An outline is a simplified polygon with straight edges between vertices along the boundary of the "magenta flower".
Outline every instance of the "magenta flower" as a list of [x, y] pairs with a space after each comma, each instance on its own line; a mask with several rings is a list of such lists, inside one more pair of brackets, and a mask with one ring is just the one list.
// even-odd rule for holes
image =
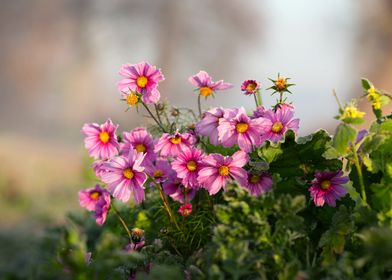
[[257, 118], [264, 117], [267, 110], [266, 109], [264, 106], [258, 106], [251, 117], [253, 120], [253, 118]]
[[172, 163], [173, 169], [177, 172], [177, 176], [182, 179], [182, 184], [188, 188], [192, 188], [198, 189], [199, 187], [198, 180], [197, 182], [198, 173], [203, 166], [202, 160], [204, 156], [202, 151], [198, 149], [194, 148], [189, 149], [185, 149], [182, 153], [180, 153], [177, 157]]
[[151, 162], [156, 159], [156, 155], [154, 152], [154, 142], [152, 137], [145, 128], [136, 128], [129, 132], [123, 132], [123, 143], [120, 144], [120, 152], [124, 155], [128, 155], [130, 149], [134, 149], [139, 153], [145, 154], [145, 161], [149, 161]]
[[95, 211], [94, 218], [96, 219], [96, 223], [99, 225], [103, 225], [106, 219], [110, 206], [111, 200], [109, 192], [105, 192], [101, 199], [97, 202]]
[[125, 78], [120, 80], [117, 85], [119, 90], [123, 92], [136, 92], [142, 95], [142, 99], [144, 103], [149, 104], [156, 103], [160, 98], [160, 93], [157, 88], [159, 82], [164, 80], [164, 76], [162, 75], [161, 70], [151, 65], [147, 62], [143, 62], [136, 64], [126, 64], [122, 65], [119, 74]]
[[230, 147], [237, 143], [240, 149], [246, 152], [251, 152], [254, 146], [260, 146], [261, 142], [261, 135], [265, 129], [266, 123], [265, 119], [262, 118], [250, 119], [247, 115], [244, 108], [241, 108], [236, 111], [229, 111], [225, 112], [224, 118], [221, 119], [218, 128], [219, 140], [224, 147]]
[[271, 175], [267, 174], [268, 173], [256, 174], [248, 173], [248, 177], [247, 184], [243, 187], [248, 190], [251, 195], [257, 197], [271, 189], [273, 185], [273, 181]]
[[131, 149], [128, 156], [119, 156], [106, 163], [104, 167], [108, 170], [102, 176], [102, 181], [108, 184], [108, 188], [112, 195], [123, 202], [127, 202], [132, 194], [136, 203], [140, 203], [144, 198], [144, 184], [147, 178], [142, 165], [144, 155], [135, 151], [136, 150]]
[[94, 216], [96, 220], [97, 224], [101, 225], [105, 222], [107, 214], [109, 210], [111, 201], [109, 192], [105, 189], [101, 188], [98, 184], [94, 188], [90, 188], [79, 192], [79, 201], [80, 205], [89, 211], [96, 211]]
[[96, 160], [96, 161], [92, 163], [92, 167], [95, 174], [98, 178], [102, 178], [102, 175], [107, 171], [104, 166], [107, 161], [103, 160]]
[[211, 144], [216, 146], [220, 144], [218, 138], [218, 131], [217, 129], [219, 125], [219, 121], [224, 115], [225, 111], [223, 108], [219, 107], [215, 107], [210, 110], [203, 113], [203, 117], [196, 125], [195, 129], [197, 134], [209, 137], [210, 142]]
[[247, 184], [247, 172], [242, 168], [248, 161], [248, 155], [242, 151], [238, 151], [231, 156], [223, 156], [219, 154], [211, 154], [207, 156], [202, 160], [205, 165], [199, 172], [198, 181], [211, 195], [216, 194], [221, 188], [225, 186], [227, 181], [232, 179], [236, 181], [243, 186]]
[[95, 123], [88, 124], [84, 124], [82, 129], [82, 133], [86, 136], [84, 140], [86, 149], [87, 149], [90, 155], [96, 159], [107, 159], [111, 158], [116, 155], [117, 155], [118, 151], [119, 145], [117, 141], [116, 130], [118, 127], [118, 125], [114, 125], [109, 118], [105, 123], [100, 125]]
[[223, 80], [218, 81], [214, 83], [208, 73], [204, 71], [200, 71], [199, 73], [193, 76], [189, 77], [188, 81], [195, 86], [196, 86], [199, 91], [199, 94], [205, 97], [212, 96], [215, 92], [216, 91], [229, 89], [233, 87], [233, 85], [229, 83], [224, 83]]
[[255, 80], [247, 80], [243, 82], [241, 86], [241, 91], [246, 95], [256, 94], [259, 89], [260, 91], [261, 86], [262, 85]]
[[189, 216], [192, 212], [192, 204], [188, 203], [184, 204], [179, 207], [178, 213], [182, 216], [185, 217]]
[[315, 174], [315, 179], [311, 183], [311, 187], [309, 188], [310, 194], [316, 206], [323, 206], [325, 202], [332, 207], [336, 207], [336, 201], [343, 197], [347, 194], [347, 191], [342, 185], [349, 182], [349, 176], [343, 176], [343, 171], [329, 172], [323, 172], [317, 171]]
[[196, 193], [196, 190], [194, 189], [187, 188], [182, 185], [182, 180], [175, 175], [176, 176], [170, 176], [169, 180], [163, 183], [163, 191], [174, 200], [183, 203], [188, 202], [193, 199]]
[[261, 139], [265, 140], [269, 140], [273, 142], [278, 142], [282, 140], [287, 130], [291, 130], [297, 132], [299, 128], [299, 119], [293, 119], [294, 113], [293, 107], [288, 104], [282, 104], [276, 108], [276, 112], [269, 110], [265, 112], [264, 119], [267, 121], [264, 123], [265, 129]]
[[171, 135], [167, 133], [164, 133], [155, 146], [155, 152], [160, 152], [160, 155], [164, 157], [169, 156], [176, 156], [180, 153], [187, 148], [188, 148], [195, 144], [196, 142], [195, 136], [189, 133], [185, 133], [181, 134], [177, 131], [174, 135]]
[[146, 164], [145, 172], [154, 179], [157, 183], [161, 183], [165, 181], [171, 176], [175, 173], [171, 165], [167, 160], [168, 159], [160, 158], [155, 161], [147, 165]]

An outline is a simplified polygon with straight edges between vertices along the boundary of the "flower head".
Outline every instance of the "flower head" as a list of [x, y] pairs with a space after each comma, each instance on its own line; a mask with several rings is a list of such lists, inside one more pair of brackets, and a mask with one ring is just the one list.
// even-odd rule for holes
[[152, 161], [156, 159], [156, 155], [154, 151], [154, 142], [152, 137], [145, 128], [136, 128], [129, 132], [123, 132], [123, 143], [120, 144], [120, 152], [124, 155], [128, 155], [130, 149], [133, 149], [139, 153], [145, 154], [145, 161]]
[[149, 104], [156, 103], [160, 98], [160, 93], [157, 88], [159, 82], [164, 80], [164, 76], [162, 75], [161, 70], [151, 65], [147, 62], [143, 62], [136, 64], [123, 64], [120, 70], [119, 74], [125, 78], [120, 80], [117, 85], [119, 90], [125, 94], [126, 94], [125, 98], [128, 104], [132, 105], [136, 104], [139, 100], [139, 96], [136, 94], [140, 94], [143, 102]]
[[255, 196], [259, 196], [264, 193], [271, 189], [273, 185], [273, 181], [271, 175], [270, 175], [266, 173], [258, 174], [248, 173], [248, 177], [247, 184], [243, 187], [247, 189], [251, 195]]
[[189, 188], [194, 188], [198, 189], [199, 187], [198, 180], [197, 182], [198, 173], [203, 166], [202, 160], [204, 156], [202, 151], [198, 149], [194, 148], [189, 149], [185, 149], [182, 153], [180, 153], [177, 157], [172, 163], [173, 169], [177, 172], [177, 176], [182, 179], [182, 184]]
[[143, 172], [144, 168], [142, 164], [144, 157], [143, 153], [138, 153], [134, 150], [132, 148], [127, 156], [118, 156], [105, 164], [106, 171], [102, 176], [103, 181], [108, 184], [108, 188], [112, 195], [123, 202], [127, 202], [132, 194], [136, 203], [140, 203], [144, 198], [144, 184], [147, 178], [146, 174]]
[[265, 114], [267, 110], [266, 109], [264, 106], [258, 106], [251, 117], [252, 119], [257, 118], [264, 117]]
[[252, 152], [253, 147], [261, 145], [261, 135], [265, 128], [265, 119], [261, 118], [250, 119], [247, 115], [244, 108], [241, 108], [235, 111], [227, 111], [224, 116], [224, 118], [220, 119], [218, 129], [219, 139], [224, 147], [230, 147], [237, 143], [240, 149], [246, 152]]
[[91, 165], [95, 174], [98, 178], [101, 178], [102, 176], [106, 171], [105, 167], [104, 166], [106, 162], [105, 160], [96, 160], [96, 161], [91, 164], [93, 165]]
[[210, 143], [216, 146], [219, 145], [218, 135], [218, 131], [217, 129], [219, 125], [219, 121], [224, 115], [225, 111], [223, 108], [219, 107], [215, 107], [210, 110], [203, 113], [203, 117], [196, 125], [195, 129], [197, 134], [198, 134], [209, 137]]
[[101, 199], [97, 202], [95, 211], [94, 218], [96, 219], [96, 223], [99, 225], [103, 225], [106, 219], [110, 206], [111, 200], [109, 192], [105, 192]]
[[189, 216], [192, 212], [192, 204], [188, 203], [184, 204], [179, 207], [178, 213], [182, 216], [185, 217]]
[[174, 172], [171, 165], [170, 164], [167, 160], [168, 159], [160, 158], [151, 163], [147, 165], [146, 166], [146, 173], [153, 178], [154, 178], [155, 182], [160, 183], [161, 183], [167, 180]]
[[182, 185], [182, 180], [175, 175], [176, 176], [171, 176], [167, 181], [163, 183], [163, 188], [164, 192], [174, 200], [183, 203], [188, 202], [193, 199], [196, 193], [196, 189], [191, 189], [186, 187]]
[[184, 133], [182, 134], [178, 132], [177, 132], [172, 135], [168, 134], [169, 133], [164, 133], [155, 146], [155, 152], [160, 152], [160, 155], [164, 157], [167, 156], [174, 156], [178, 155], [181, 151], [195, 144], [196, 142], [195, 136], [189, 133]]
[[202, 160], [205, 165], [199, 172], [198, 180], [201, 185], [212, 195], [217, 193], [221, 188], [225, 186], [228, 180], [236, 180], [239, 184], [243, 186], [247, 184], [247, 172], [242, 168], [248, 161], [248, 155], [242, 151], [238, 151], [231, 156], [223, 156], [219, 154], [211, 154], [207, 156]]
[[258, 90], [260, 90], [261, 86], [262, 85], [255, 80], [247, 80], [243, 82], [241, 86], [241, 89], [245, 95], [249, 95], [257, 93]]
[[89, 211], [96, 211], [94, 216], [96, 220], [97, 224], [101, 225], [105, 222], [108, 211], [110, 207], [110, 195], [107, 190], [102, 188], [97, 184], [94, 188], [90, 188], [79, 192], [79, 201], [80, 205]]
[[88, 124], [84, 124], [82, 129], [82, 133], [86, 136], [84, 140], [86, 149], [87, 149], [90, 155], [96, 159], [107, 159], [111, 158], [116, 155], [117, 155], [119, 146], [117, 139], [116, 132], [118, 125], [114, 125], [109, 118], [105, 123], [100, 125], [95, 123]]
[[349, 176], [343, 176], [343, 171], [329, 172], [323, 172], [317, 171], [315, 174], [315, 179], [311, 183], [311, 187], [309, 188], [310, 194], [316, 206], [323, 206], [325, 202], [330, 206], [335, 207], [336, 205], [336, 201], [343, 197], [347, 194], [347, 191], [342, 185], [347, 183], [349, 180]]
[[190, 83], [197, 87], [198, 90], [200, 95], [206, 97], [213, 95], [216, 91], [221, 90], [225, 90], [233, 87], [233, 85], [229, 83], [224, 83], [223, 80], [218, 81], [214, 83], [208, 73], [204, 71], [201, 71], [197, 74], [192, 76], [188, 79]]
[[352, 104], [351, 104], [347, 106], [346, 106], [343, 111], [341, 118], [342, 120], [345, 119], [355, 119], [360, 118], [361, 120], [365, 114], [365, 112], [362, 112], [357, 109], [357, 107]]

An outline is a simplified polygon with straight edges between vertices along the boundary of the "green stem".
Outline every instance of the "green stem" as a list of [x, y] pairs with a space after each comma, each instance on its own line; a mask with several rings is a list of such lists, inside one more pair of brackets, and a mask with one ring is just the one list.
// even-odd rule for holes
[[367, 203], [367, 198], [364, 181], [363, 178], [362, 169], [360, 165], [356, 147], [354, 143], [352, 143], [354, 159], [354, 164], [356, 168], [358, 174], [360, 187], [361, 189], [361, 195], [363, 200], [366, 205]]
[[142, 103], [143, 105], [147, 111], [154, 120], [158, 125], [161, 129], [162, 131], [166, 133], [167, 132], [163, 126], [157, 119], [148, 107], [143, 101]]
[[253, 94], [256, 106], [256, 109], [259, 105], [259, 103], [257, 99], [256, 94]]
[[343, 110], [343, 108], [337, 95], [335, 89], [333, 89], [333, 94], [336, 100], [340, 110]]
[[158, 109], [157, 104], [154, 104], [155, 109], [157, 117], [160, 123], [163, 124], [162, 120], [161, 119], [160, 114]]
[[283, 102], [283, 92], [280, 91], [279, 94], [280, 92], [280, 97], [279, 104], [282, 104]]
[[259, 89], [257, 92], [257, 94], [258, 106], [262, 106], [262, 97]]
[[198, 98], [198, 105], [199, 117], [200, 119], [202, 115], [201, 104], [201, 96], [199, 93]]
[[132, 237], [131, 232], [123, 219], [119, 213], [119, 212], [116, 208], [112, 202], [111, 206], [111, 210], [112, 208], [113, 210], [123, 227], [127, 233], [127, 234], [131, 243], [132, 240]]

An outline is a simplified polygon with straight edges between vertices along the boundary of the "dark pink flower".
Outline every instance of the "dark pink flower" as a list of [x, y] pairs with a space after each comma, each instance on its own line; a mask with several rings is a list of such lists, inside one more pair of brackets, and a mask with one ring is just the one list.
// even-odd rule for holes
[[347, 194], [347, 190], [342, 186], [350, 181], [348, 176], [343, 176], [343, 171], [327, 172], [316, 171], [315, 175], [315, 179], [311, 183], [311, 187], [309, 188], [310, 194], [316, 206], [323, 206], [325, 202], [330, 206], [335, 207], [336, 205], [336, 201], [343, 197]]
[[189, 216], [192, 212], [192, 204], [188, 203], [184, 204], [179, 207], [178, 213], [182, 216], [185, 217]]
[[147, 62], [143, 62], [136, 64], [123, 64], [120, 70], [119, 74], [125, 78], [120, 80], [117, 85], [119, 90], [125, 93], [132, 92], [136, 92], [142, 95], [142, 99], [144, 103], [148, 104], [157, 103], [160, 98], [160, 93], [157, 88], [159, 82], [164, 80], [164, 76], [162, 75], [161, 70], [151, 65]]
[[156, 155], [154, 151], [154, 142], [152, 137], [145, 128], [136, 128], [129, 132], [123, 132], [123, 143], [120, 144], [120, 150], [121, 154], [125, 155], [129, 155], [129, 150], [132, 149], [136, 150], [137, 152], [145, 154], [145, 161], [152, 161], [156, 159]]
[[225, 112], [224, 117], [220, 119], [220, 122], [218, 128], [219, 140], [224, 147], [231, 147], [237, 143], [240, 149], [246, 152], [252, 152], [253, 147], [257, 147], [261, 145], [261, 136], [266, 126], [267, 121], [263, 118], [250, 119], [247, 115], [244, 108], [241, 108], [236, 111], [229, 111]]
[[118, 125], [114, 125], [109, 118], [105, 123], [100, 125], [95, 123], [85, 124], [82, 129], [82, 133], [86, 136], [84, 140], [86, 149], [87, 149], [90, 155], [96, 159], [108, 159], [113, 157], [118, 154], [119, 145], [117, 141], [116, 130], [118, 127]]
[[167, 159], [161, 158], [160, 158], [155, 161], [145, 165], [145, 172], [154, 179], [157, 183], [161, 183], [165, 181], [171, 176], [175, 173]]
[[195, 189], [186, 188], [186, 187], [182, 185], [182, 180], [175, 175], [171, 176], [167, 181], [163, 183], [163, 188], [164, 192], [174, 200], [183, 203], [188, 202], [193, 199], [196, 193]]
[[267, 110], [266, 109], [264, 106], [258, 106], [251, 117], [253, 120], [253, 118], [257, 118], [264, 117], [265, 114]]
[[267, 174], [268, 173], [256, 174], [248, 173], [248, 177], [247, 184], [243, 187], [247, 189], [251, 195], [255, 196], [259, 196], [264, 193], [271, 189], [273, 185], [273, 181], [271, 175]]
[[202, 151], [198, 149], [194, 148], [189, 149], [185, 149], [182, 153], [180, 153], [177, 157], [172, 163], [173, 169], [177, 172], [177, 176], [182, 179], [182, 184], [188, 188], [192, 188], [199, 189], [199, 184], [197, 180], [198, 173], [203, 166], [202, 162], [204, 155]]
[[223, 156], [219, 154], [211, 154], [207, 156], [202, 160], [205, 165], [199, 172], [198, 181], [211, 195], [216, 194], [221, 188], [225, 186], [228, 180], [234, 180], [243, 186], [247, 184], [247, 172], [242, 168], [248, 161], [248, 155], [242, 151], [238, 151], [231, 156]]
[[255, 80], [247, 80], [243, 82], [241, 86], [241, 91], [243, 91], [243, 93], [247, 95], [256, 94], [259, 89], [260, 91], [261, 86], [262, 85]]
[[95, 211], [94, 218], [96, 219], [96, 223], [99, 225], [103, 225], [106, 219], [110, 206], [111, 200], [109, 192], [105, 192], [100, 200], [97, 202]]
[[160, 139], [158, 141], [155, 146], [155, 152], [160, 152], [161, 157], [172, 156], [176, 156], [180, 153], [187, 148], [188, 148], [195, 144], [196, 142], [195, 136], [189, 133], [184, 133], [182, 134], [178, 132], [174, 133], [176, 134], [171, 135], [167, 133], [164, 133]]
[[213, 95], [216, 91], [221, 90], [225, 90], [233, 87], [233, 85], [229, 83], [224, 83], [223, 80], [218, 81], [214, 83], [208, 73], [204, 71], [201, 71], [195, 75], [192, 76], [188, 79], [190, 83], [197, 87], [199, 94], [205, 97], [207, 97]]
[[97, 224], [101, 225], [105, 222], [107, 214], [109, 210], [111, 201], [109, 192], [105, 189], [101, 188], [98, 184], [94, 188], [90, 188], [79, 192], [79, 201], [80, 205], [89, 211], [96, 211], [94, 216], [96, 220]]

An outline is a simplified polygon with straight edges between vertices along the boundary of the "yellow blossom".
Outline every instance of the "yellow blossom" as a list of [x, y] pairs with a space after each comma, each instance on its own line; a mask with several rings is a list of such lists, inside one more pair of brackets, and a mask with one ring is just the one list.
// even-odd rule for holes
[[343, 113], [341, 117], [342, 119], [349, 118], [363, 118], [363, 117], [365, 114], [365, 112], [362, 112], [357, 109], [354, 105], [348, 105], [350, 106], [346, 106]]

